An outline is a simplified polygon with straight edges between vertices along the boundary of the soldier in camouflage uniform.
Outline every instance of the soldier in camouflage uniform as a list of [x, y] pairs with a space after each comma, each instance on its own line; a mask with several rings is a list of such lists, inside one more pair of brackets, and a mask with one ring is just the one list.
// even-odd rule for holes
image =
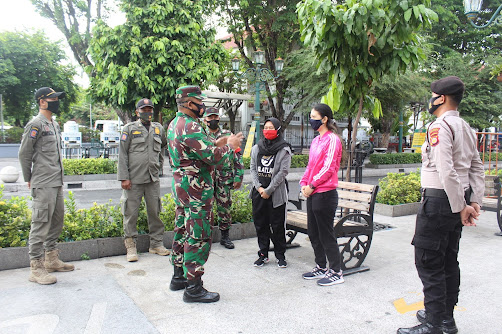
[[40, 284], [56, 284], [57, 278], [49, 273], [55, 271], [62, 272], [74, 270], [74, 266], [63, 262], [58, 258], [59, 251], [55, 246], [63, 227], [64, 219], [63, 170], [61, 151], [61, 133], [59, 125], [52, 118], [53, 114], [59, 114], [59, 100], [65, 96], [65, 92], [55, 92], [52, 88], [42, 87], [35, 94], [35, 99], [39, 107], [39, 115], [26, 124], [19, 151], [19, 158], [24, 178], [31, 190], [33, 211], [29, 240], [29, 253], [31, 273], [29, 280]]
[[[215, 167], [215, 172], [214, 197], [216, 202], [219, 228], [221, 232], [221, 237], [220, 244], [229, 249], [233, 249], [234, 245], [229, 237], [229, 231], [232, 221], [230, 210], [232, 204], [231, 197], [231, 189], [238, 189], [241, 187], [243, 174], [242, 156], [239, 147], [232, 156], [230, 156]], [[217, 108], [209, 107], [204, 114], [209, 131], [210, 137], [216, 140], [222, 137], [228, 136], [232, 133], [229, 130], [221, 129], [219, 125], [220, 118]]]
[[165, 133], [160, 123], [151, 121], [153, 114], [153, 105], [151, 100], [146, 98], [138, 101], [136, 107], [137, 121], [126, 124], [122, 131], [119, 149], [118, 176], [123, 192], [121, 199], [121, 209], [124, 216], [123, 225], [125, 238], [124, 240], [127, 251], [127, 261], [134, 262], [138, 260], [136, 245], [137, 231], [137, 220], [140, 206], [143, 196], [146, 203], [150, 241], [149, 253], [165, 256], [171, 254], [163, 245], [164, 224], [159, 217], [161, 206], [159, 174], [163, 159], [162, 150], [166, 145]]
[[204, 265], [208, 257], [211, 244], [211, 216], [213, 193], [214, 166], [227, 157], [234, 154], [234, 149], [238, 148], [242, 139], [242, 134], [232, 135], [222, 138], [215, 142], [210, 139], [199, 118], [203, 116], [205, 105], [201, 102], [205, 97], [198, 86], [186, 86], [176, 89], [176, 99], [178, 106], [178, 111], [175, 117], [168, 127], [167, 136], [170, 161], [173, 173], [173, 183], [172, 187], [176, 206], [176, 218], [175, 222], [172, 259], [174, 273], [170, 286], [172, 291], [185, 289], [183, 300], [187, 302], [215, 302], [219, 300], [219, 294], [207, 291], [202, 285], [201, 277], [204, 272]]

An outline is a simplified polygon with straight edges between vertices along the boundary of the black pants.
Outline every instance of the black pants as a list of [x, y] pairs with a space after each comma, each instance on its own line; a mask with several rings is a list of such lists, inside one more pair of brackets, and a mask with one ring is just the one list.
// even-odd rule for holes
[[445, 316], [452, 317], [454, 308], [458, 301], [460, 281], [460, 271], [459, 264], [457, 259], [462, 228], [460, 213], [452, 213], [449, 203], [447, 198], [424, 197], [416, 221], [416, 230], [412, 243], [415, 247], [415, 262], [418, 274], [423, 284], [424, 300], [425, 307], [430, 321], [437, 324]]
[[340, 272], [341, 268], [341, 260], [339, 248], [334, 230], [333, 222], [338, 202], [338, 195], [336, 189], [330, 191], [319, 193], [315, 193], [307, 198], [308, 234], [310, 240], [314, 251], [316, 264], [322, 268], [326, 268], [327, 260], [329, 263], [329, 267], [336, 272]]
[[256, 229], [259, 249], [259, 254], [269, 257], [268, 256], [270, 245], [270, 240], [272, 240], [274, 247], [274, 252], [277, 259], [285, 259], [286, 243], [285, 231], [286, 203], [276, 208], [273, 208], [272, 199], [273, 198], [263, 199], [257, 191], [253, 188], [252, 199], [252, 207], [254, 224]]

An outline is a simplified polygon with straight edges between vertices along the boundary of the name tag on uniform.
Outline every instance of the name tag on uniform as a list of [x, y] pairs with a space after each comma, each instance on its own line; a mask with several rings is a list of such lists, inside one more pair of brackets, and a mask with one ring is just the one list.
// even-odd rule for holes
[[43, 131], [42, 134], [42, 136], [54, 135], [54, 132], [52, 131]]

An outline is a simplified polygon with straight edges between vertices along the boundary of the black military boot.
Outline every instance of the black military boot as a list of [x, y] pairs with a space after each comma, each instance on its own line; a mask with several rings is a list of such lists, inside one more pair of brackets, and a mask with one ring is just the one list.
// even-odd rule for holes
[[205, 303], [217, 302], [220, 298], [219, 294], [215, 292], [210, 292], [205, 289], [201, 280], [200, 279], [196, 280], [192, 280], [188, 281], [188, 285], [184, 293], [183, 297], [183, 301], [187, 303], [192, 303], [196, 302]]
[[220, 244], [224, 246], [225, 248], [230, 249], [234, 249], [235, 246], [234, 245], [232, 241], [230, 240], [229, 235], [229, 230], [221, 230], [221, 237]]
[[[442, 321], [440, 327], [443, 332], [447, 334], [454, 334], [458, 333], [458, 329], [455, 322], [454, 318], [445, 316]], [[428, 322], [427, 321], [427, 315], [425, 310], [419, 310], [416, 315], [417, 319], [422, 323]]]
[[435, 326], [430, 323], [427, 322], [410, 328], [400, 328], [397, 330], [397, 334], [443, 334], [443, 332], [440, 328], [439, 326]]
[[170, 290], [175, 291], [181, 290], [186, 288], [188, 284], [187, 280], [184, 276], [184, 272], [183, 267], [175, 266], [174, 267], [174, 272], [170, 285]]

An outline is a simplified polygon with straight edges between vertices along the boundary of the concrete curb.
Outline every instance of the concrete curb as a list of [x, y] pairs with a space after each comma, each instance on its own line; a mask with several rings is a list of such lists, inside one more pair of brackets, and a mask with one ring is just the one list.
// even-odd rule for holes
[[[61, 250], [60, 257], [63, 261], [79, 261], [83, 259], [82, 255], [87, 256], [91, 259], [122, 255], [126, 254], [123, 237], [114, 237], [110, 238], [104, 238], [78, 241], [58, 243], [57, 248]], [[8, 248], [0, 248], [0, 270], [5, 270], [29, 267], [30, 263], [28, 252], [28, 247], [12, 247]], [[231, 240], [237, 240], [256, 237], [255, 225], [251, 222], [249, 223], [243, 223], [233, 224], [230, 230], [230, 236]], [[138, 252], [144, 253], [148, 252], [149, 244], [149, 235], [138, 235], [137, 242], [137, 248]], [[174, 231], [165, 231], [164, 236], [163, 243], [165, 247], [171, 249]], [[219, 242], [221, 237], [218, 227], [213, 227], [212, 242]]]

